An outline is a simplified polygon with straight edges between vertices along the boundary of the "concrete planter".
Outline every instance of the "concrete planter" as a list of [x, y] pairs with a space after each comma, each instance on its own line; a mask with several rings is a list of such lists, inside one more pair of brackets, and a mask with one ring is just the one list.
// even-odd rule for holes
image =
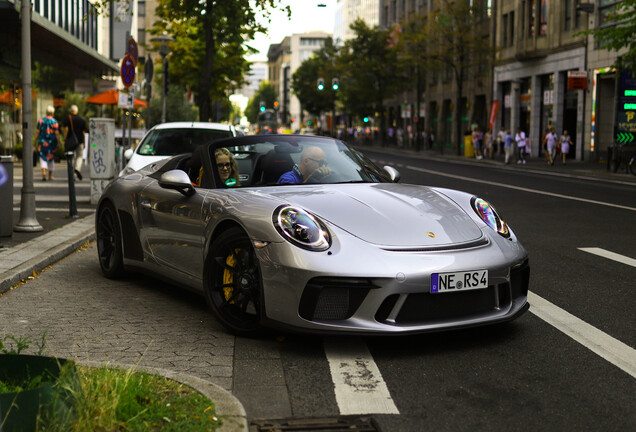
[[0, 432], [19, 431], [35, 431], [36, 429], [38, 415], [46, 414], [48, 410], [52, 410], [56, 418], [69, 414], [69, 407], [66, 402], [67, 395], [61, 393], [53, 386], [60, 376], [61, 368], [68, 363], [71, 363], [73, 379], [78, 379], [72, 361], [51, 357], [10, 354], [1, 354], [0, 359], [0, 380], [22, 385], [41, 376], [41, 381], [37, 383], [35, 388], [18, 392], [0, 394]]

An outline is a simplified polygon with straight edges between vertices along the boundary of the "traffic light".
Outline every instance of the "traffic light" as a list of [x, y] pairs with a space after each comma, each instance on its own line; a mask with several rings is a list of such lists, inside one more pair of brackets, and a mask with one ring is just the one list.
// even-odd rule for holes
[[279, 103], [280, 102], [276, 101], [274, 103], [274, 109], [278, 109], [279, 105]]
[[364, 123], [368, 123], [369, 121], [369, 119], [366, 115], [363, 119]]
[[335, 92], [336, 91], [339, 89], [339, 79], [337, 78], [333, 78], [332, 81], [332, 88]]
[[317, 83], [317, 87], [319, 91], [325, 90], [324, 89], [324, 79], [322, 78], [318, 78]]
[[264, 112], [266, 108], [265, 106], [265, 102], [264, 101], [260, 101], [260, 108], [259, 108], [261, 112]]

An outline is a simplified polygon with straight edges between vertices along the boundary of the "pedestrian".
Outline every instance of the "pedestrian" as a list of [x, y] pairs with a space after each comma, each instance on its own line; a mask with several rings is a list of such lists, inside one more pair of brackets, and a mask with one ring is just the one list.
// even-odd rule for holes
[[488, 130], [485, 135], [485, 140], [484, 138], [485, 145], [484, 152], [484, 156], [490, 159], [494, 158], [493, 157], [493, 150], [494, 138], [493, 134], [491, 130]]
[[55, 170], [55, 153], [61, 139], [59, 132], [59, 124], [53, 116], [55, 111], [54, 106], [48, 106], [46, 110], [46, 116], [40, 119], [37, 124], [38, 135], [36, 137], [41, 169], [42, 169], [42, 181], [46, 181], [48, 171], [48, 177], [49, 181], [53, 180], [53, 174]]
[[481, 147], [480, 136], [481, 132], [479, 128], [480, 127], [475, 127], [473, 131], [472, 132], [472, 139], [475, 156], [476, 159], [482, 159], [481, 152]]
[[571, 137], [568, 135], [568, 131], [564, 130], [559, 142], [560, 142], [562, 158], [562, 164], [566, 166], [566, 158], [569, 152], [570, 148], [570, 146], [572, 143]]
[[65, 120], [63, 126], [65, 141], [65, 151], [69, 152], [70, 151], [74, 152], [74, 172], [78, 180], [82, 180], [81, 170], [83, 163], [83, 156], [85, 145], [85, 135], [88, 131], [86, 123], [84, 119], [78, 115], [78, 109], [77, 105], [72, 105], [69, 110], [70, 114]]
[[527, 140], [525, 132], [520, 129], [522, 128], [517, 128], [517, 131], [515, 135], [515, 140], [517, 145], [518, 153], [518, 158], [517, 163], [522, 164], [520, 163], [526, 164], [526, 150]]
[[506, 131], [503, 127], [498, 133], [497, 135], [498, 147], [498, 154], [500, 155], [504, 154], [504, 145], [505, 141]]
[[[435, 135], [433, 129], [434, 128], [429, 128], [429, 138], [430, 148], [432, 149], [435, 145]], [[440, 151], [443, 151], [443, 149], [440, 145]]]
[[546, 154], [548, 161], [546, 162], [550, 165], [554, 165], [554, 161], [557, 143], [557, 136], [552, 127], [550, 127], [545, 137], [544, 143], [544, 147], [546, 150]]
[[512, 154], [513, 148], [512, 149], [513, 143], [513, 138], [511, 134], [510, 130], [505, 130], [504, 133], [504, 148], [505, 160], [505, 164], [509, 164], [510, 162], [510, 158]]

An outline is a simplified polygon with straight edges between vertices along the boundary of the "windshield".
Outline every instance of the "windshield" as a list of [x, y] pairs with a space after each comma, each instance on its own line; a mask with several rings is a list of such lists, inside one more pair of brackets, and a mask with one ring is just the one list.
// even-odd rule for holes
[[212, 142], [232, 136], [232, 132], [228, 131], [209, 129], [175, 128], [173, 129], [159, 129], [150, 132], [140, 145], [138, 154], [148, 156], [171, 156], [184, 153], [191, 153], [199, 145]]
[[356, 150], [335, 139], [297, 135], [268, 135], [266, 136], [251, 136], [225, 141], [212, 148], [211, 152], [217, 168], [220, 183], [234, 187], [306, 184], [363, 183], [391, 182], [389, 175]]

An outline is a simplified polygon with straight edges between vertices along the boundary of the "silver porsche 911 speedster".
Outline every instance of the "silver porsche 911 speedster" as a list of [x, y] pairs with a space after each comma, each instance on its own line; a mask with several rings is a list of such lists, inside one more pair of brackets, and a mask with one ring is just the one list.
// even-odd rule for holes
[[331, 138], [302, 135], [266, 135], [231, 138], [197, 147], [195, 151], [154, 163], [134, 173], [117, 178], [108, 185], [99, 202], [96, 217], [97, 246], [102, 272], [109, 278], [121, 277], [126, 270], [141, 270], [202, 294], [222, 324], [235, 334], [250, 335], [265, 327], [280, 327], [302, 331], [377, 334], [400, 334], [435, 331], [505, 322], [516, 318], [528, 309], [529, 264], [526, 251], [495, 209], [481, 198], [455, 190], [398, 183], [399, 173], [392, 167], [379, 168], [357, 150]]

